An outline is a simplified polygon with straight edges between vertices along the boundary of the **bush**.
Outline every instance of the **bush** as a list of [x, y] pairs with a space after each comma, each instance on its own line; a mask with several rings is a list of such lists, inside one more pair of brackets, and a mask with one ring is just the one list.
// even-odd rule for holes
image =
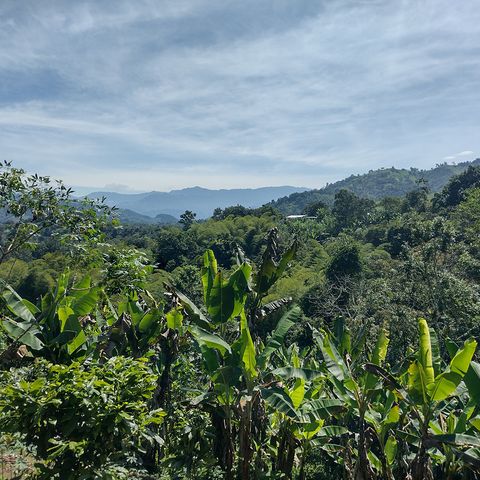
[[110, 462], [121, 463], [141, 463], [134, 453], [144, 452], [146, 446], [161, 442], [153, 427], [162, 421], [163, 414], [161, 410], [148, 410], [156, 385], [157, 378], [149, 369], [145, 360], [116, 357], [103, 364], [82, 365], [75, 362], [70, 365], [56, 365], [40, 360], [29, 372], [3, 373], [0, 395], [0, 429], [4, 432], [21, 432], [24, 441], [41, 461], [37, 478], [61, 478], [67, 480], [86, 478], [98, 478], [97, 469]]

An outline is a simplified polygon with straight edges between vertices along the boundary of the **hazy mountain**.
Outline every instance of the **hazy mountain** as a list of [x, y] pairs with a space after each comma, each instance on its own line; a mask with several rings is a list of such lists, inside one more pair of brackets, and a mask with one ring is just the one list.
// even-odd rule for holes
[[385, 168], [371, 171], [361, 175], [353, 175], [343, 180], [328, 185], [320, 189], [315, 189], [299, 193], [292, 193], [269, 204], [286, 214], [292, 214], [301, 213], [306, 206], [317, 201], [322, 201], [328, 204], [333, 201], [335, 193], [341, 189], [347, 189], [362, 197], [378, 199], [388, 196], [402, 196], [416, 187], [419, 180], [424, 178], [432, 192], [437, 192], [441, 190], [452, 176], [460, 174], [470, 165], [480, 165], [480, 158], [470, 162], [465, 162], [454, 165], [445, 163], [428, 170], [422, 170], [414, 168], [408, 169]]
[[161, 225], [172, 224], [178, 223], [178, 218], [171, 215], [165, 214], [159, 214], [155, 217], [151, 217], [146, 215], [143, 215], [132, 210], [126, 209], [119, 209], [116, 213], [122, 224], [153, 224], [151, 225], [157, 224]]
[[94, 192], [89, 194], [90, 199], [105, 196], [108, 205], [132, 211], [150, 217], [155, 217], [159, 214], [166, 214], [178, 218], [186, 210], [191, 210], [197, 213], [197, 218], [206, 218], [212, 215], [213, 211], [216, 207], [224, 208], [228, 206], [240, 204], [246, 207], [255, 208], [276, 199], [295, 192], [302, 192], [308, 189], [288, 186], [267, 187], [252, 189], [230, 189], [212, 190], [199, 187], [195, 187], [167, 192], [160, 192], [154, 191], [146, 193], [130, 194], [111, 192]]

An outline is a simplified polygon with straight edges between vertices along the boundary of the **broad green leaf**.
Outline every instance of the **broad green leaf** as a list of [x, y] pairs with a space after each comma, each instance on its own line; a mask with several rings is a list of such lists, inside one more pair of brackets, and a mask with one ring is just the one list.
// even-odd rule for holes
[[83, 329], [78, 319], [79, 318], [74, 315], [70, 315], [66, 320], [61, 331], [72, 331], [78, 333], [82, 332], [84, 330]]
[[98, 302], [100, 289], [96, 288], [92, 288], [86, 293], [80, 296], [77, 296], [73, 301], [71, 305], [72, 308], [78, 316], [84, 316], [90, 314], [95, 308]]
[[386, 357], [389, 341], [388, 333], [385, 328], [381, 328], [378, 336], [372, 356], [370, 362], [380, 366], [384, 361]]
[[380, 460], [371, 449], [367, 453], [367, 455], [371, 465], [378, 471], [376, 472], [381, 472], [382, 470], [382, 465]]
[[[90, 275], [86, 275], [77, 283], [74, 286], [71, 290], [73, 291], [71, 292], [77, 292], [83, 290], [87, 290], [91, 288], [91, 279]], [[83, 291], [78, 294], [83, 295]]]
[[174, 329], [178, 330], [182, 327], [183, 317], [182, 312], [183, 308], [181, 307], [176, 307], [169, 311], [166, 315], [167, 327], [170, 329]]
[[327, 425], [320, 430], [319, 435], [322, 436], [326, 436], [330, 438], [339, 436], [344, 435], [349, 433], [349, 431], [346, 427], [334, 425]]
[[410, 395], [415, 401], [418, 404], [422, 404], [427, 402], [428, 394], [425, 382], [425, 376], [423, 368], [419, 361], [415, 360], [416, 361], [412, 362], [408, 370], [408, 391]]
[[477, 406], [480, 406], [480, 365], [476, 362], [472, 361], [466, 375], [465, 375], [463, 380], [466, 385], [471, 398]]
[[189, 325], [188, 329], [194, 338], [200, 346], [205, 346], [209, 348], [217, 350], [223, 355], [227, 352], [231, 353], [231, 346], [220, 337], [201, 328], [195, 325]]
[[261, 393], [264, 400], [268, 404], [276, 410], [286, 415], [291, 418], [295, 418], [297, 415], [292, 402], [290, 398], [283, 389], [276, 387], [270, 387], [261, 389]]
[[427, 389], [434, 382], [435, 376], [432, 357], [432, 349], [430, 335], [430, 330], [426, 320], [424, 318], [420, 318], [418, 322], [419, 330], [419, 353], [418, 360], [423, 372], [423, 381]]
[[[370, 359], [371, 363], [375, 364], [380, 366], [384, 361], [386, 357], [389, 342], [388, 333], [385, 328], [381, 328], [376, 341], [375, 346]], [[366, 389], [373, 389], [377, 383], [376, 377], [371, 373], [367, 373], [365, 381], [365, 385]]]
[[[293, 259], [298, 248], [297, 242], [294, 242], [290, 248], [283, 255], [278, 265], [275, 262], [271, 256], [264, 256], [262, 263], [256, 276], [255, 286], [254, 288], [257, 293], [262, 297], [266, 295], [268, 291], [278, 279], [282, 276], [288, 265]], [[273, 250], [267, 248], [267, 252], [271, 255]]]
[[12, 288], [7, 285], [5, 290], [3, 291], [2, 296], [5, 301], [7, 308], [17, 317], [23, 321], [32, 323], [35, 322], [34, 312], [31, 311], [32, 304], [30, 302], [26, 303]]
[[301, 317], [302, 313], [300, 307], [294, 306], [286, 312], [281, 318], [272, 334], [268, 340], [265, 347], [259, 356], [258, 363], [262, 368], [267, 363], [272, 353], [281, 348], [285, 336], [289, 330]]
[[171, 287], [167, 287], [172, 290], [177, 298], [184, 309], [184, 313], [186, 313], [191, 321], [196, 324], [203, 329], [207, 329], [211, 326], [209, 321], [198, 307], [187, 297], [180, 292], [177, 291]]
[[297, 241], [294, 241], [294, 242], [289, 249], [285, 252], [280, 261], [276, 271], [276, 280], [282, 276], [288, 265], [294, 258], [298, 249], [298, 245]]
[[247, 320], [243, 311], [240, 317], [241, 334], [240, 339], [240, 356], [243, 366], [245, 372], [249, 380], [253, 379], [257, 376], [256, 363], [256, 356], [255, 349], [250, 333], [248, 326]]
[[[480, 406], [480, 364], [474, 361], [471, 361], [470, 366], [463, 380], [473, 401], [474, 401], [477, 406]], [[448, 351], [451, 358], [453, 358], [458, 350], [458, 346], [454, 342], [449, 339], [447, 339], [445, 343]]]
[[475, 340], [471, 339], [466, 341], [463, 347], [456, 353], [447, 370], [436, 378], [433, 388], [431, 390], [430, 396], [432, 400], [440, 401], [445, 399], [453, 393], [459, 385], [470, 366], [477, 344]]
[[145, 313], [138, 300], [138, 298], [136, 295], [130, 297], [127, 304], [127, 308], [126, 312], [130, 315], [133, 325], [138, 325], [144, 316]]
[[288, 379], [292, 378], [301, 379], [305, 381], [311, 381], [324, 375], [324, 373], [318, 370], [309, 369], [303, 368], [287, 367], [284, 367], [273, 370], [272, 373], [273, 375], [277, 375], [283, 378]]
[[351, 351], [350, 355], [353, 361], [357, 360], [363, 354], [365, 350], [365, 346], [368, 332], [367, 323], [365, 323], [357, 332], [352, 342]]
[[213, 322], [217, 324], [227, 322], [232, 316], [235, 305], [235, 300], [233, 287], [223, 280], [223, 275], [220, 270], [216, 275], [213, 282], [212, 289], [211, 287], [207, 310]]
[[320, 437], [316, 436], [318, 437], [311, 441], [311, 445], [319, 447], [322, 450], [326, 452], [340, 464], [343, 462], [342, 458], [342, 454], [345, 450], [345, 446], [337, 444], [327, 443], [329, 436], [324, 436]]
[[49, 341], [49, 345], [55, 345], [62, 346], [67, 344], [73, 340], [77, 335], [77, 332], [71, 331], [65, 331], [61, 333], [56, 337]]
[[315, 420], [325, 419], [333, 415], [338, 414], [345, 410], [345, 405], [342, 400], [325, 398], [321, 398], [304, 403], [298, 415], [298, 419], [306, 423]]
[[337, 317], [334, 321], [333, 330], [338, 348], [339, 351], [342, 355], [346, 353], [351, 354], [351, 337], [349, 329], [346, 327], [344, 317]]
[[220, 404], [230, 404], [234, 401], [235, 391], [243, 382], [242, 378], [242, 370], [235, 366], [226, 366], [218, 369], [213, 373], [211, 378], [214, 383], [214, 391]]
[[321, 429], [324, 423], [324, 420], [319, 420], [306, 424], [298, 425], [294, 433], [297, 438], [309, 440], [313, 438]]
[[430, 441], [436, 443], [444, 443], [459, 446], [467, 446], [480, 447], [480, 437], [473, 436], [469, 435], [459, 434], [445, 434], [443, 435], [434, 435], [428, 438]]
[[383, 422], [382, 422], [385, 426], [390, 425], [397, 424], [400, 419], [400, 409], [399, 405], [394, 405], [389, 411]]
[[470, 424], [475, 427], [475, 429], [479, 431], [480, 433], [480, 416], [476, 416], [476, 417], [470, 419]]
[[85, 334], [82, 329], [78, 334], [72, 341], [67, 344], [67, 349], [69, 354], [71, 355], [78, 350], [81, 346], [85, 344], [87, 340]]
[[288, 391], [288, 393], [292, 401], [292, 403], [295, 409], [298, 409], [304, 398], [305, 392], [305, 380], [301, 379], [302, 378], [297, 378], [293, 387], [293, 388]]
[[65, 296], [67, 289], [70, 277], [70, 272], [66, 271], [59, 276], [56, 287], [54, 297], [55, 302], [59, 301]]
[[321, 351], [326, 364], [327, 368], [332, 375], [338, 380], [343, 381], [346, 377], [348, 375], [346, 367], [343, 360], [327, 335], [322, 335], [320, 332], [316, 331], [314, 333], [314, 337]]
[[470, 366], [471, 361], [475, 352], [477, 345], [477, 341], [471, 338], [465, 341], [463, 348], [456, 353], [450, 364], [450, 370], [462, 376], [463, 377], [467, 372]]
[[26, 345], [34, 350], [39, 350], [43, 348], [44, 344], [37, 336], [39, 331], [36, 325], [30, 323], [16, 322], [5, 318], [0, 321], [0, 323], [8, 335], [13, 341], [25, 344]]
[[272, 258], [268, 258], [263, 260], [262, 264], [259, 271], [256, 276], [255, 290], [260, 296], [264, 296], [268, 291], [271, 286], [272, 286], [276, 279], [275, 274], [278, 268]]
[[389, 465], [393, 465], [394, 464], [397, 452], [397, 441], [394, 436], [389, 436], [386, 442], [384, 450], [385, 450], [385, 456]]
[[[140, 332], [144, 333], [150, 330], [153, 325], [158, 323], [161, 319], [161, 311], [156, 308], [153, 308], [147, 312], [143, 317], [139, 323], [138, 328]], [[179, 311], [180, 319], [180, 327], [181, 325], [181, 318], [183, 318]], [[168, 324], [168, 313], [166, 316]], [[177, 328], [176, 326], [168, 328]], [[175, 319], [174, 323], [179, 319]]]
[[203, 287], [204, 297], [204, 301], [207, 308], [209, 307], [210, 303], [210, 293], [213, 286], [214, 280], [216, 276], [218, 271], [218, 267], [216, 259], [213, 250], [207, 250], [204, 255], [203, 259], [204, 263], [201, 273]]
[[231, 318], [234, 318], [240, 315], [244, 308], [248, 293], [250, 292], [250, 279], [252, 268], [249, 264], [245, 263], [238, 267], [235, 271], [229, 278], [228, 283], [232, 290], [234, 298], [234, 303], [233, 310], [231, 314]]
[[57, 312], [58, 317], [60, 321], [60, 332], [63, 332], [68, 319], [73, 315], [74, 315], [74, 311], [70, 306], [66, 305], [61, 305], [63, 306], [58, 307]]
[[218, 370], [220, 366], [219, 359], [219, 348], [215, 349], [208, 347], [205, 343], [197, 342], [199, 347], [202, 354], [203, 360], [207, 370], [211, 375]]

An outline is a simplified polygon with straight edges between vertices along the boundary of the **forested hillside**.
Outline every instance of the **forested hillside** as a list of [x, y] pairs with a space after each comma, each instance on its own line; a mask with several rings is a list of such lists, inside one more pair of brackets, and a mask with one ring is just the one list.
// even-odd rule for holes
[[[0, 206], [9, 212], [9, 221], [0, 227], [0, 463], [20, 478], [59, 479], [351, 479], [475, 479], [480, 477], [480, 366], [477, 342], [480, 337], [480, 166], [456, 166], [464, 171], [448, 180], [437, 193], [415, 180], [427, 176], [437, 190], [453, 167], [442, 166], [427, 172], [386, 170], [345, 180], [342, 186], [378, 185], [368, 199], [347, 189], [328, 190], [332, 201], [301, 204], [314, 219], [289, 220], [272, 205], [259, 208], [236, 206], [215, 209], [213, 217], [201, 222], [187, 215], [176, 225], [121, 225], [107, 205], [86, 199], [80, 205], [63, 186], [2, 163], [0, 174]], [[397, 177], [407, 191], [403, 195], [379, 197]]]
[[410, 191], [416, 188], [418, 182], [424, 181], [432, 192], [438, 192], [445, 186], [452, 176], [460, 174], [470, 165], [480, 165], [480, 158], [471, 162], [465, 162], [452, 165], [446, 163], [438, 165], [434, 168], [426, 170], [421, 170], [414, 168], [408, 169], [385, 168], [371, 171], [361, 175], [353, 175], [343, 180], [328, 185], [323, 188], [299, 193], [294, 193], [286, 197], [281, 198], [271, 203], [273, 207], [286, 214], [301, 214], [307, 205], [320, 201], [331, 204], [333, 200], [335, 193], [342, 189], [347, 189], [361, 197], [378, 199], [389, 196], [403, 196]]

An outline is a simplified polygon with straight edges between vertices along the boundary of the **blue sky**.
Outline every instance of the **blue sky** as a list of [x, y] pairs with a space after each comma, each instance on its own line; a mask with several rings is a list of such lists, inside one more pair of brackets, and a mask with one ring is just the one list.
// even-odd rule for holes
[[476, 0], [270, 0], [74, 1], [2, 0], [0, 7], [0, 139], [2, 157], [29, 170], [62, 178], [69, 184], [125, 190], [167, 190], [195, 185], [216, 188], [286, 185], [317, 187], [352, 174], [389, 166], [429, 168], [437, 163], [466, 161], [480, 156], [480, 3]]

